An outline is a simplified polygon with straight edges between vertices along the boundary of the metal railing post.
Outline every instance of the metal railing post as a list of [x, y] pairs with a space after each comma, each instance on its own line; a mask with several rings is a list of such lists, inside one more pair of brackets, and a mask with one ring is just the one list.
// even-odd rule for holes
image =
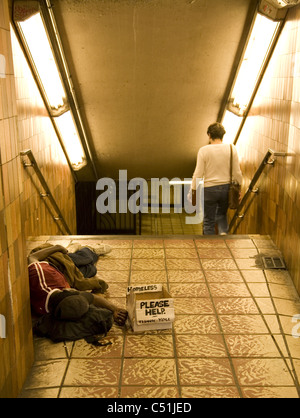
[[72, 235], [71, 231], [68, 226], [55, 200], [39, 168], [32, 152], [30, 149], [20, 152], [20, 156], [27, 156], [30, 161], [30, 165], [24, 160], [22, 161], [24, 168], [33, 167], [43, 188], [45, 193], [40, 192], [40, 197], [44, 199], [45, 198], [49, 199], [57, 215], [55, 217], [48, 208], [55, 222], [61, 222], [69, 235]]
[[[253, 178], [238, 207], [229, 225], [229, 232], [231, 231], [237, 219], [244, 219], [245, 215], [245, 210], [242, 214], [242, 209], [243, 209], [251, 193], [257, 194], [259, 190], [259, 187], [254, 188], [262, 173], [267, 165], [274, 165], [276, 158], [274, 157], [284, 157], [288, 154], [284, 152], [276, 152], [269, 148], [263, 159], [260, 165], [255, 173]], [[234, 231], [234, 233], [239, 225], [238, 224]]]

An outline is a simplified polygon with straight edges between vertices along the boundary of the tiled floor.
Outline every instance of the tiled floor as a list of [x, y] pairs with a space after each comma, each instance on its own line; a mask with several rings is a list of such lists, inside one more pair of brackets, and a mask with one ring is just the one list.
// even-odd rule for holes
[[[286, 270], [262, 270], [260, 255], [279, 254], [269, 237], [256, 236], [245, 236], [205, 237], [201, 236], [179, 237], [130, 237], [100, 238], [113, 246], [112, 252], [100, 258], [97, 266], [100, 274], [110, 285], [106, 297], [122, 307], [126, 305], [125, 295], [128, 284], [164, 283], [174, 298], [175, 306], [175, 321], [173, 329], [149, 333], [135, 334], [129, 329], [121, 329], [115, 325], [105, 338], [114, 344], [103, 347], [94, 347], [83, 341], [54, 344], [46, 339], [35, 339], [36, 359], [20, 397], [74, 397], [155, 398], [252, 397], [299, 397], [300, 361], [300, 337], [300, 318], [300, 300]], [[28, 243], [30, 249], [42, 242], [47, 241], [67, 246], [72, 238], [77, 241], [76, 237], [42, 237]], [[92, 237], [80, 237], [81, 244], [97, 241]]]

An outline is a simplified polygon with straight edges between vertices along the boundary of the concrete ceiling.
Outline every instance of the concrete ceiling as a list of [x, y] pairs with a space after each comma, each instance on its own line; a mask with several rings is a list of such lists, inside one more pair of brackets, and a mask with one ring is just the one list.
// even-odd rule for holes
[[[119, 169], [128, 169], [128, 178], [141, 177], [146, 179], [154, 177], [192, 177], [198, 149], [207, 143], [206, 129], [209, 124], [216, 121], [227, 94], [256, 5], [257, 0], [52, 0], [53, 10], [73, 81], [79, 105], [99, 177], [118, 178]], [[92, 180], [91, 175], [87, 169], [79, 173], [79, 179]]]

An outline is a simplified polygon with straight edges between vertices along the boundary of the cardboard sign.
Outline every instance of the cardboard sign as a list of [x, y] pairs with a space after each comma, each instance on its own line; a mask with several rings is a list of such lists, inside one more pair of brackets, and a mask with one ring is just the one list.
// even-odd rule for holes
[[143, 331], [153, 329], [167, 329], [172, 327], [172, 324], [175, 318], [174, 307], [174, 303], [171, 296], [161, 284], [157, 284], [153, 285], [147, 285], [132, 287], [128, 287], [127, 300], [127, 307], [131, 324], [134, 331]]

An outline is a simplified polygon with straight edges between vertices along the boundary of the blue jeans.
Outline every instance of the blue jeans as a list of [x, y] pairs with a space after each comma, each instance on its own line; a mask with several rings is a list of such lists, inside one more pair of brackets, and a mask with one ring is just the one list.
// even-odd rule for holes
[[229, 184], [219, 185], [220, 186], [206, 187], [204, 189], [204, 212], [203, 231], [205, 235], [215, 235], [215, 224], [217, 224], [219, 234], [228, 232], [227, 212], [228, 208], [228, 196]]

